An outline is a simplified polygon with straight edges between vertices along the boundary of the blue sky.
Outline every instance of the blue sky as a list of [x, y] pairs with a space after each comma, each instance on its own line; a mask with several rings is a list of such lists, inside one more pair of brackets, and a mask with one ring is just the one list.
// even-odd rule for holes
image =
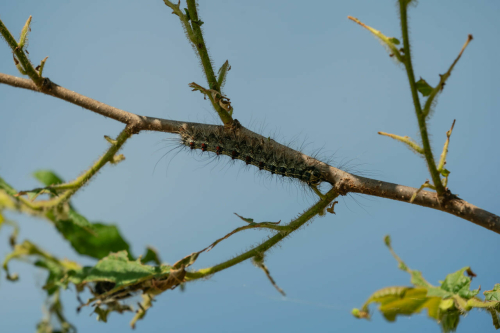
[[[349, 14], [390, 36], [400, 37], [396, 1], [221, 1], [202, 2], [200, 9], [207, 44], [217, 69], [227, 58], [232, 66], [224, 91], [232, 101], [236, 118], [243, 124], [285, 143], [293, 139], [307, 142], [306, 154], [321, 148], [321, 155], [350, 170], [386, 181], [417, 187], [429, 178], [424, 160], [394, 141], [376, 134], [382, 131], [418, 138], [418, 130], [405, 73], [368, 32], [346, 18]], [[429, 282], [436, 284], [448, 274], [469, 265], [478, 276], [471, 285], [487, 290], [500, 281], [496, 255], [500, 249], [497, 234], [445, 213], [390, 200], [356, 195], [341, 198], [335, 214], [316, 219], [268, 254], [266, 263], [276, 281], [289, 295], [281, 298], [260, 270], [247, 261], [206, 280], [188, 284], [185, 293], [176, 290], [163, 293], [136, 330], [140, 333], [162, 328], [177, 332], [205, 331], [260, 332], [346, 331], [351, 332], [439, 332], [439, 327], [424, 314], [387, 323], [377, 312], [370, 322], [353, 319], [349, 310], [361, 306], [371, 293], [385, 286], [409, 285], [409, 277], [399, 269], [381, 240], [390, 233], [395, 249], [411, 268], [421, 270]], [[201, 69], [177, 19], [161, 1], [24, 1], [1, 1], [0, 17], [16, 37], [30, 14], [33, 18], [28, 50], [33, 63], [50, 56], [43, 74], [58, 84], [97, 100], [138, 114], [177, 120], [218, 123], [209, 103], [187, 86], [191, 81], [204, 85]], [[79, 211], [91, 220], [117, 224], [137, 255], [149, 244], [157, 248], [163, 260], [171, 263], [205, 246], [242, 224], [233, 212], [260, 221], [288, 221], [313, 204], [315, 199], [298, 186], [283, 184], [239, 165], [199, 163], [189, 151], [165, 156], [172, 135], [154, 132], [134, 136], [121, 151], [127, 159], [116, 166], [107, 166], [72, 200]], [[465, 200], [499, 215], [497, 188], [500, 184], [497, 126], [500, 122], [498, 93], [500, 28], [495, 23], [500, 13], [500, 2], [492, 0], [466, 1], [422, 1], [409, 13], [415, 73], [434, 85], [455, 58], [470, 32], [474, 37], [444, 89], [429, 126], [434, 153], [439, 154], [453, 119], [457, 120], [451, 141], [448, 162], [450, 189]], [[38, 169], [52, 169], [69, 181], [89, 166], [108, 146], [102, 135], [117, 136], [123, 125], [52, 97], [1, 85], [0, 90], [0, 176], [20, 190], [37, 186], [30, 173]], [[2, 328], [7, 332], [30, 332], [41, 317], [43, 273], [24, 263], [12, 263], [12, 270], [20, 273], [21, 281], [12, 285], [1, 273], [0, 289]], [[47, 222], [10, 214], [21, 224], [20, 239], [29, 239], [50, 252], [90, 265], [94, 261], [79, 257]], [[112, 315], [108, 324], [96, 322], [85, 310], [77, 316], [74, 291], [67, 291], [63, 298], [69, 320], [83, 332], [128, 331], [129, 315]], [[219, 263], [261, 241], [267, 234], [261, 230], [237, 234], [198, 259], [196, 269]], [[494, 330], [487, 312], [473, 311], [461, 321], [458, 332]], [[0, 42], [0, 72], [18, 76], [9, 48]], [[8, 230], [0, 230], [0, 256], [8, 253]]]

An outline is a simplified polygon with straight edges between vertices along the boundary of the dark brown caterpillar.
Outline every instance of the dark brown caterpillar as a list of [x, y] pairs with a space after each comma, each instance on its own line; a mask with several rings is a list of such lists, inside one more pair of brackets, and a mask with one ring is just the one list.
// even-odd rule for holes
[[256, 139], [245, 136], [232, 131], [227, 131], [222, 128], [218, 128], [214, 130], [201, 130], [190, 128], [182, 128], [180, 132], [181, 139], [181, 143], [191, 149], [199, 149], [203, 152], [212, 152], [219, 156], [224, 155], [243, 161], [248, 165], [252, 165], [257, 167], [261, 170], [265, 170], [274, 174], [297, 179], [309, 185], [317, 185], [324, 180], [319, 167], [306, 162], [300, 153], [295, 153], [279, 146], [270, 139]]

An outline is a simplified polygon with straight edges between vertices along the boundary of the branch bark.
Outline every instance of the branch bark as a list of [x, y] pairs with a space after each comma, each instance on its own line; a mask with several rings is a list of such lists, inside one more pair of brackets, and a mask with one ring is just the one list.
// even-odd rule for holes
[[[39, 92], [59, 98], [104, 116], [126, 124], [136, 133], [143, 131], [156, 131], [172, 133], [179, 133], [180, 128], [188, 126], [201, 129], [206, 128], [220, 127], [220, 125], [213, 125], [178, 121], [142, 116], [113, 107], [67, 89], [47, 80], [42, 89], [38, 89], [36, 85], [30, 80], [0, 73], [0, 82], [11, 86]], [[350, 193], [358, 193], [410, 203], [410, 199], [418, 189], [350, 174], [344, 171], [318, 161], [311, 157], [301, 154], [305, 161], [316, 165], [320, 164], [323, 168], [323, 173], [328, 182], [342, 195]], [[452, 214], [500, 234], [500, 217], [457, 197], [452, 198], [444, 202], [440, 202], [437, 193], [428, 191], [420, 191], [412, 203]], [[243, 127], [239, 129], [243, 135], [266, 140], [268, 139]], [[277, 147], [296, 152], [292, 149], [274, 142]]]

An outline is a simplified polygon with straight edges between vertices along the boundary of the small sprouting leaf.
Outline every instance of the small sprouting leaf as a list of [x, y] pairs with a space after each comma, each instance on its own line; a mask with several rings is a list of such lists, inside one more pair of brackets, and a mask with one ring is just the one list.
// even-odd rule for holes
[[360, 310], [356, 308], [353, 308], [351, 312], [353, 316], [359, 319], [364, 318], [369, 318], [369, 314], [367, 312]]
[[449, 176], [450, 172], [449, 170], [443, 168], [441, 171], [441, 174], [445, 177]]
[[46, 186], [48, 186], [56, 184], [60, 184], [64, 182], [55, 172], [48, 170], [38, 170], [33, 173], [34, 177], [39, 181]]
[[37, 66], [36, 69], [39, 73], [40, 76], [42, 76], [43, 70], [46, 62], [48, 58], [48, 56], [46, 57], [41, 61], [40, 65]]
[[386, 246], [391, 247], [391, 240], [390, 235], [386, 235], [384, 238], [384, 242]]
[[488, 291], [486, 291], [483, 293], [485, 296], [485, 300], [488, 301], [496, 301], [500, 302], [500, 284], [495, 284], [493, 289]]
[[110, 144], [115, 145], [117, 144], [117, 140], [115, 140], [110, 137], [106, 135], [104, 135], [105, 140], [109, 142]]
[[400, 43], [400, 42], [397, 38], [393, 37], [389, 38], [388, 37], [389, 42], [394, 43], [392, 44], [399, 45]]
[[117, 154], [119, 155], [114, 155], [112, 159], [110, 161], [111, 164], [116, 164], [124, 160], [125, 160], [125, 156], [122, 154]]
[[22, 30], [19, 41], [18, 46], [21, 49], [26, 45], [28, 37], [28, 35], [31, 29], [30, 30], [30, 25], [32, 18], [32, 16], [30, 16], [26, 22]]
[[416, 82], [416, 86], [418, 91], [424, 96], [429, 96], [433, 90], [433, 89], [424, 79], [420, 78], [420, 80]]
[[227, 72], [228, 72], [230, 67], [229, 64], [228, 60], [226, 60], [223, 65], [222, 65], [218, 71], [218, 76], [217, 80], [219, 88], [222, 92], [222, 88], [224, 87], [226, 80]]

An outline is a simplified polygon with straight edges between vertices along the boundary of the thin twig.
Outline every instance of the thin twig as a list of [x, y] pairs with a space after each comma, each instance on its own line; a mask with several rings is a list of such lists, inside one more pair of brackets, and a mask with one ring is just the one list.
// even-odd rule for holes
[[324, 210], [330, 203], [333, 200], [339, 195], [335, 189], [331, 189], [328, 193], [325, 194], [325, 198], [319, 201], [295, 220], [292, 221], [287, 225], [290, 229], [286, 232], [282, 232], [278, 233], [266, 241], [246, 252], [236, 257], [212, 267], [202, 269], [192, 272], [186, 272], [186, 279], [189, 280], [199, 279], [215, 273], [233, 266], [246, 260], [256, 256], [260, 256], [288, 236], [288, 235], [302, 226]]
[[[215, 75], [210, 57], [205, 43], [201, 26], [203, 23], [198, 16], [196, 0], [187, 0], [187, 11], [189, 15], [183, 13], [180, 8], [179, 4], [174, 4], [168, 0], [164, 0], [164, 3], [173, 10], [173, 14], [178, 16], [184, 28], [188, 38], [201, 62], [204, 74], [205, 74], [210, 89], [221, 93], [220, 85]], [[209, 94], [208, 96], [215, 110], [224, 124], [232, 124], [233, 120], [229, 112], [225, 109]]]
[[403, 62], [405, 66], [409, 82], [417, 118], [419, 126], [424, 153], [432, 180], [438, 194], [440, 196], [444, 195], [445, 189], [441, 181], [440, 175], [437, 170], [428, 135], [426, 123], [426, 118], [422, 111], [413, 69], [408, 30], [408, 19], [407, 17], [408, 1], [404, 0], [399, 0], [400, 14], [401, 25], [404, 49], [405, 56]]
[[[13, 52], [16, 61], [16, 57], [20, 62], [22, 66], [22, 70], [24, 70], [26, 75], [28, 75], [38, 87], [42, 87], [44, 82], [43, 78], [39, 74], [32, 65], [28, 58], [23, 49], [24, 44], [20, 47], [10, 32], [0, 19], [0, 33], [4, 38], [7, 42]], [[31, 15], [27, 22], [27, 29], [29, 29], [29, 24], [31, 20]]]
[[49, 200], [37, 201], [31, 203], [30, 208], [36, 210], [43, 210], [60, 205], [69, 200], [74, 193], [75, 193], [93, 177], [103, 166], [112, 161], [115, 155], [123, 145], [133, 134], [126, 127], [118, 136], [114, 144], [107, 150], [105, 154], [98, 159], [88, 170], [71, 182], [59, 185], [49, 186], [48, 189], [57, 190], [65, 189], [65, 191], [59, 195]]
[[470, 33], [467, 40], [463, 46], [459, 54], [450, 67], [446, 73], [440, 76], [440, 82], [433, 90], [426, 101], [423, 111], [424, 116], [427, 117], [429, 114], [432, 107], [433, 102], [435, 98], [443, 89], [447, 79], [449, 78], [453, 69], [459, 60], [470, 42], [474, 38]]

